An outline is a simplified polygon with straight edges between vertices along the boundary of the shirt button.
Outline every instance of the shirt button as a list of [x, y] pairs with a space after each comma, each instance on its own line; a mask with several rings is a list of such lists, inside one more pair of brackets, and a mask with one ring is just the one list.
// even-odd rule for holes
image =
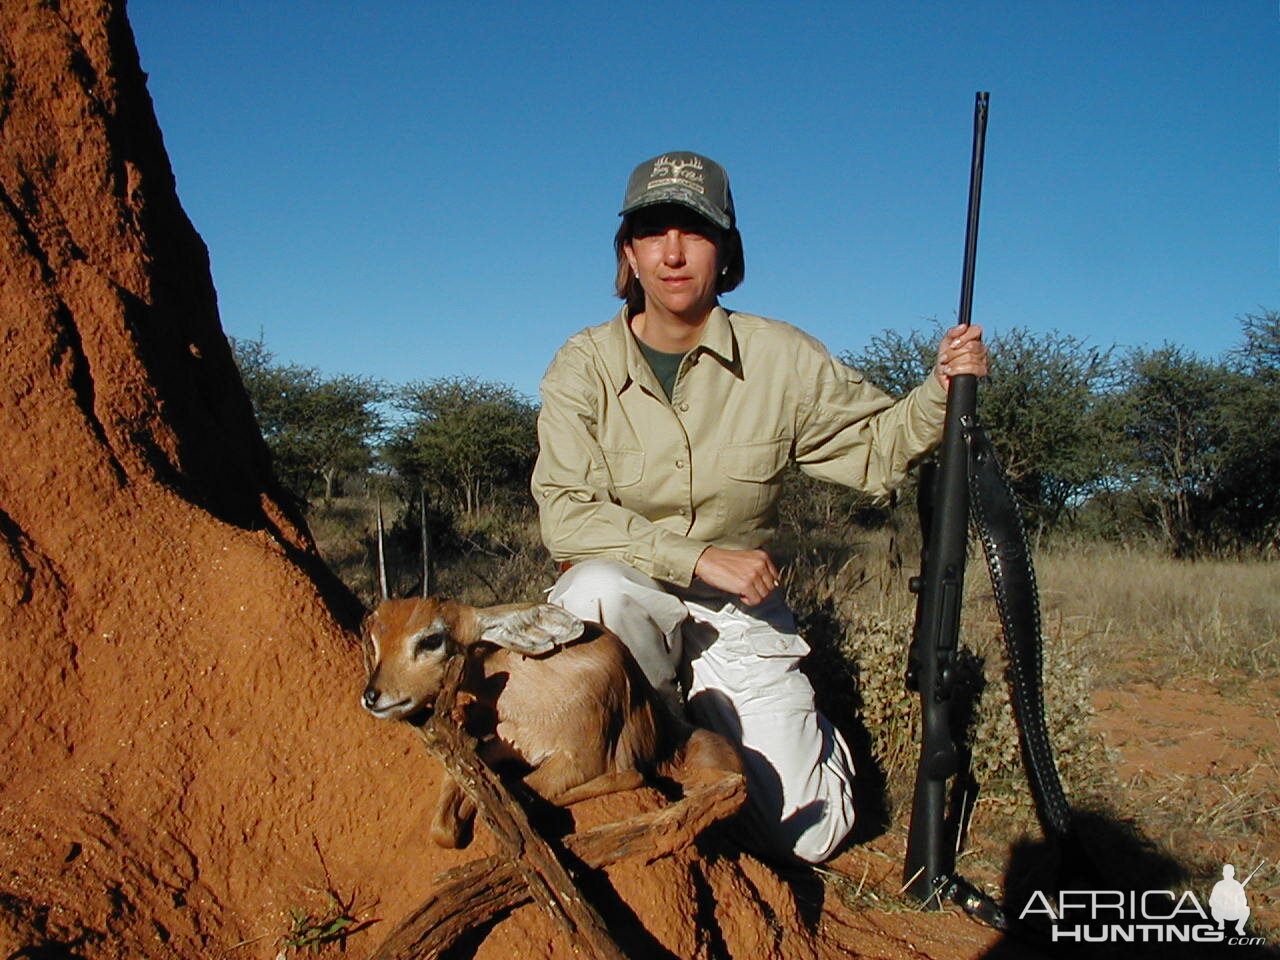
[[679, 410], [682, 412], [687, 412], [689, 408], [688, 402], [681, 402], [679, 405]]
[[677, 458], [675, 462], [675, 466], [681, 469], [685, 467], [685, 462], [683, 459]]

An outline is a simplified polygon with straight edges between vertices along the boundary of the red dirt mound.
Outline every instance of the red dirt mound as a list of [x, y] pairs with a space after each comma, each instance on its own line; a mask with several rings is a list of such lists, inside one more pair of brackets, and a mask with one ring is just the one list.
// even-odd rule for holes
[[[328, 888], [354, 900], [359, 919], [394, 921], [427, 895], [436, 872], [491, 850], [482, 832], [475, 852], [444, 852], [428, 845], [425, 827], [438, 773], [408, 730], [377, 724], [358, 710], [361, 660], [349, 631], [360, 610], [319, 562], [304, 526], [272, 480], [267, 455], [220, 327], [205, 249], [179, 202], [121, 0], [7, 0], [0, 8], [0, 337], [0, 594], [4, 658], [0, 691], [0, 956], [123, 958], [274, 957], [282, 948], [291, 910], [323, 910]], [[623, 864], [611, 869], [616, 915], [630, 917], [632, 955], [803, 957], [837, 955], [803, 922], [791, 890], [750, 857], [706, 858], [694, 850], [649, 868]], [[566, 945], [533, 908], [521, 908], [479, 947], [479, 956], [567, 957]], [[391, 924], [382, 921], [351, 939], [351, 949], [367, 953]], [[645, 800], [620, 798], [619, 817]]]

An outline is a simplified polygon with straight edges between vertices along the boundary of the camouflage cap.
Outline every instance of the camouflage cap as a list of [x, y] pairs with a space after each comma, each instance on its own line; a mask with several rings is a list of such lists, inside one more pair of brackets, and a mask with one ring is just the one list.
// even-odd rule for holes
[[734, 229], [735, 213], [727, 172], [718, 163], [698, 154], [685, 151], [663, 153], [637, 166], [629, 178], [623, 205], [619, 215], [623, 216], [643, 207], [660, 203], [676, 203], [686, 206], [725, 230]]

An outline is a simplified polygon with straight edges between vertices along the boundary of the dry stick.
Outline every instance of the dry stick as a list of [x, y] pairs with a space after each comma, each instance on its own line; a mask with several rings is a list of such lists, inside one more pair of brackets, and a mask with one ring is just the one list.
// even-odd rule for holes
[[[532, 897], [515, 864], [506, 856], [492, 856], [451, 869], [436, 879], [442, 885], [420, 906], [399, 923], [369, 960], [432, 960], [441, 956], [458, 938], [501, 911], [520, 906]], [[647, 863], [683, 848], [708, 826], [735, 813], [746, 798], [743, 777], [727, 773], [721, 780], [695, 790], [673, 805], [565, 837], [565, 846], [591, 868], [600, 868], [630, 857], [644, 855]]]
[[447, 771], [475, 804], [478, 812], [503, 849], [532, 897], [568, 935], [578, 953], [603, 960], [626, 960], [624, 954], [609, 935], [601, 917], [586, 900], [551, 846], [533, 829], [522, 806], [509, 793], [499, 779], [477, 756], [475, 739], [463, 730], [453, 715], [457, 691], [465, 658], [454, 658], [447, 672], [431, 718], [418, 732], [429, 750], [441, 760]]

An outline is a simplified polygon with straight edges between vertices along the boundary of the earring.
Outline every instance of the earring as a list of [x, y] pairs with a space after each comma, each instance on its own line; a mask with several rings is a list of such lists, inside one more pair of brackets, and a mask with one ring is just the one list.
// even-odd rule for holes
[[727, 274], [728, 270], [727, 266], [723, 266], [720, 272], [722, 276], [728, 275]]

